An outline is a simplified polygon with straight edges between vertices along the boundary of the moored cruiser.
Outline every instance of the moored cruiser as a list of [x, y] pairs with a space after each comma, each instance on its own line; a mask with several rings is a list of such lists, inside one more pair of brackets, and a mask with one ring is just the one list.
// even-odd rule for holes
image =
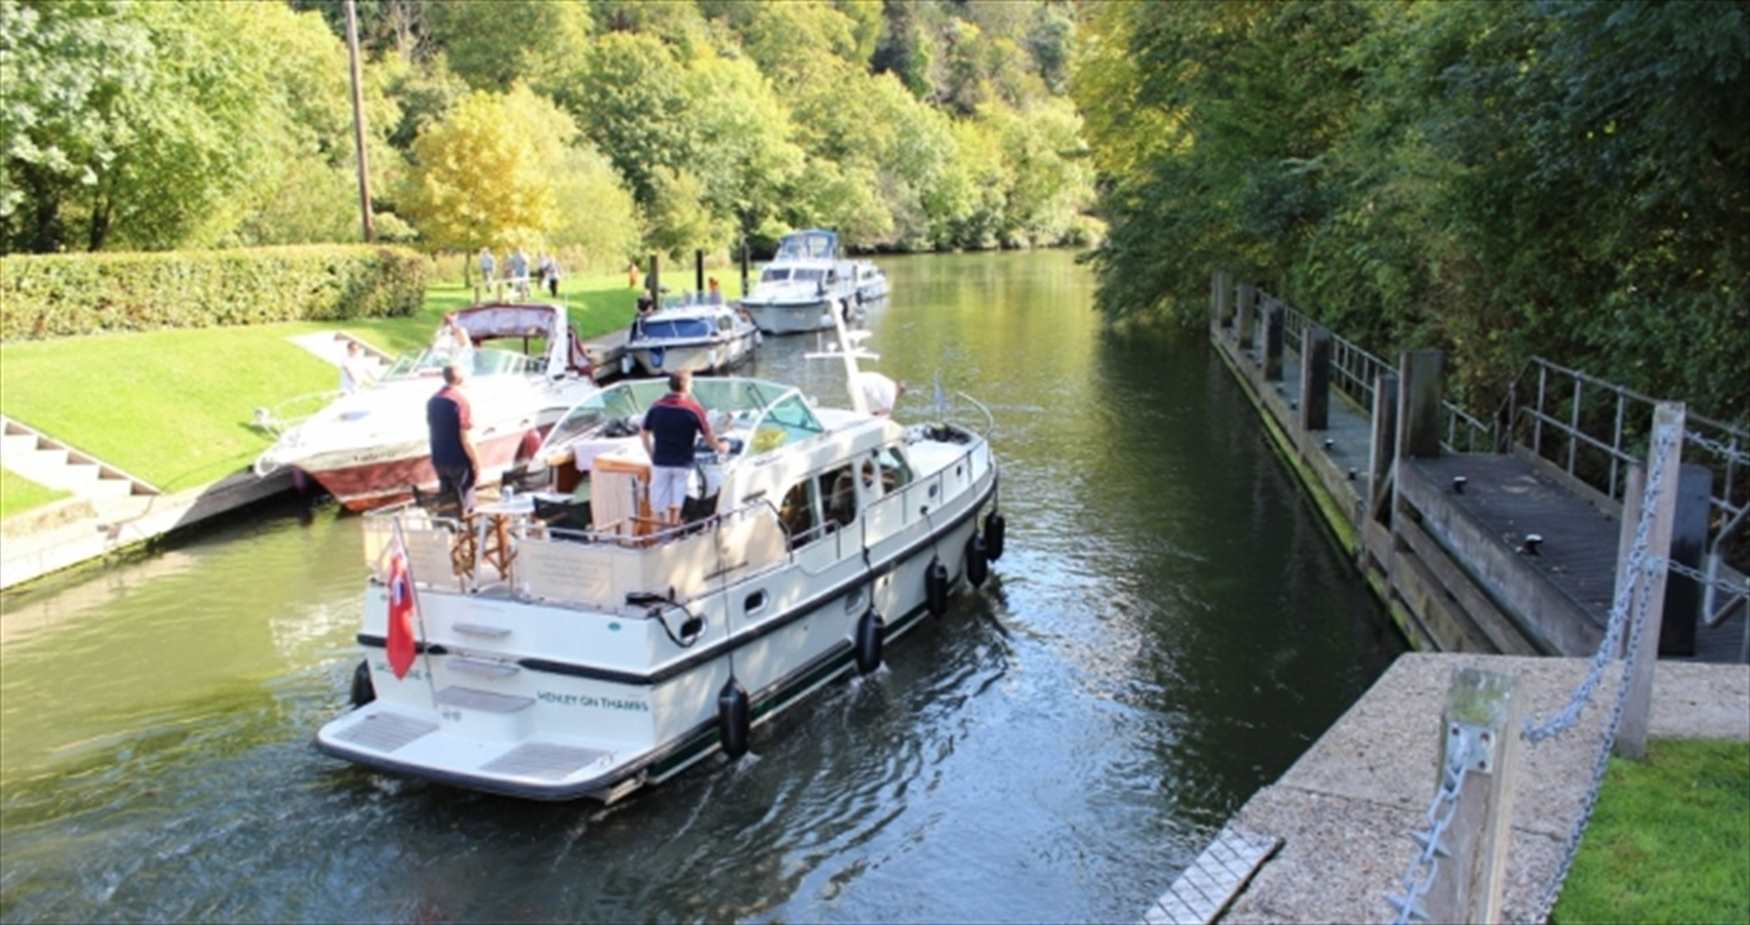
[[627, 343], [623, 371], [630, 372], [633, 365], [650, 375], [680, 372], [722, 371], [752, 358], [758, 346], [760, 335], [752, 321], [720, 299], [714, 302], [695, 300], [665, 306], [634, 321]]
[[[480, 508], [465, 522], [407, 505], [368, 517], [365, 548], [372, 570], [359, 640], [368, 653], [354, 680], [354, 708], [321, 728], [315, 743], [328, 754], [380, 769], [523, 798], [610, 800], [670, 776], [718, 750], [739, 757], [751, 729], [835, 678], [879, 667], [885, 646], [929, 614], [944, 614], [952, 587], [981, 584], [1002, 549], [1004, 525], [996, 506], [998, 470], [984, 432], [943, 415], [932, 423], [908, 426], [864, 409], [854, 388], [851, 409], [818, 408], [795, 389], [757, 378], [697, 380], [694, 395], [731, 448], [726, 457], [700, 451], [679, 527], [655, 521], [648, 505], [649, 460], [638, 437], [638, 421], [667, 385], [660, 381], [623, 381], [575, 406], [553, 429], [536, 458], [548, 466], [548, 490]], [[391, 667], [390, 612], [415, 600], [417, 644], [402, 643], [404, 677]], [[839, 353], [853, 377], [857, 368], [841, 329]]]
[[869, 262], [843, 259], [837, 234], [828, 230], [810, 229], [783, 236], [774, 260], [763, 268], [753, 290], [742, 298], [741, 304], [761, 331], [770, 334], [787, 334], [827, 329], [833, 326], [832, 309], [842, 309], [887, 296], [888, 286], [884, 272]]

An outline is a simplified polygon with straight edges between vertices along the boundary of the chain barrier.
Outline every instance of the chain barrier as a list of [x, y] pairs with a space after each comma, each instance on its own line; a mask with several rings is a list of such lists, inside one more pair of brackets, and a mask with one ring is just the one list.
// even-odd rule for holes
[[1734, 583], [1725, 579], [1711, 578], [1706, 572], [1669, 559], [1656, 559], [1651, 563], [1655, 567], [1662, 565], [1672, 573], [1691, 580], [1701, 587], [1713, 586], [1716, 591], [1731, 596], [1743, 596], [1750, 595], [1750, 577], [1746, 577], [1742, 583]]
[[1457, 812], [1464, 777], [1470, 772], [1466, 751], [1455, 742], [1449, 744], [1440, 782], [1425, 813], [1426, 829], [1412, 831], [1411, 836], [1419, 848], [1402, 877], [1402, 894], [1387, 894], [1386, 901], [1396, 910], [1395, 925], [1429, 922], [1430, 918], [1423, 902], [1436, 881], [1441, 859], [1451, 857], [1445, 842], [1445, 835]]
[[1695, 444], [1716, 454], [1722, 458], [1738, 464], [1750, 464], [1750, 453], [1708, 437], [1695, 430], [1686, 430], [1686, 439], [1690, 442]]
[[1663, 473], [1676, 442], [1676, 436], [1666, 426], [1654, 438], [1653, 457], [1645, 483], [1640, 511], [1627, 560], [1619, 575], [1605, 635], [1592, 659], [1585, 677], [1562, 710], [1541, 725], [1528, 718], [1522, 735], [1528, 743], [1535, 744], [1560, 734], [1576, 723], [1595, 694], [1606, 670], [1620, 646], [1634, 592], [1650, 560], [1648, 538]]

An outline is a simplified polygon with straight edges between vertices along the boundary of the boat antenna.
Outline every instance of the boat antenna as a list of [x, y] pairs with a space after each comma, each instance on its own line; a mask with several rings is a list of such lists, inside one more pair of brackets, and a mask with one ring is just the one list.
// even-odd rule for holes
[[828, 299], [827, 311], [831, 315], [837, 340], [836, 348], [807, 353], [805, 359], [840, 359], [843, 363], [851, 405], [858, 414], [869, 415], [866, 399], [858, 385], [859, 360], [879, 361], [879, 355], [857, 345], [871, 334], [865, 330], [851, 331], [847, 329], [844, 318], [843, 302], [837, 299]]
[[948, 408], [947, 398], [942, 385], [939, 368], [933, 375], [932, 390], [932, 397], [935, 413], [938, 419], [945, 418]]

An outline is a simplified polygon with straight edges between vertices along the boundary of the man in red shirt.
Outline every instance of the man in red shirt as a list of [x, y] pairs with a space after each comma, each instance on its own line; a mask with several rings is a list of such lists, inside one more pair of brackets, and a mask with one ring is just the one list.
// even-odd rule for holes
[[680, 524], [682, 504], [686, 496], [687, 481], [694, 469], [694, 440], [699, 435], [719, 453], [726, 452], [726, 444], [714, 434], [704, 410], [690, 395], [691, 372], [679, 372], [668, 376], [670, 391], [651, 405], [644, 418], [641, 437], [652, 466], [650, 501], [653, 512], [670, 524]]
[[471, 425], [471, 410], [467, 400], [460, 390], [464, 380], [464, 371], [460, 365], [452, 364], [443, 368], [445, 386], [429, 399], [426, 409], [430, 439], [431, 461], [440, 479], [440, 494], [447, 499], [459, 499], [464, 513], [474, 506], [474, 488], [480, 472], [480, 465], [469, 432]]

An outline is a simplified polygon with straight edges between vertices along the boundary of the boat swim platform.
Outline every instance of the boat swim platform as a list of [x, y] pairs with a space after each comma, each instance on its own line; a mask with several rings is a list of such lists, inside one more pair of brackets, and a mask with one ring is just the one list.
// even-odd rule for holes
[[[1449, 446], [1407, 454], [1396, 437], [1398, 394], [1391, 394], [1379, 421], [1336, 384], [1332, 370], [1310, 377], [1303, 369], [1301, 351], [1283, 333], [1217, 314], [1210, 324], [1210, 343], [1262, 418], [1266, 435], [1305, 488], [1339, 544], [1349, 553], [1412, 647], [1422, 651], [1571, 656], [1592, 655], [1602, 638], [1613, 594], [1621, 528], [1621, 506], [1521, 447], [1506, 453], [1454, 453]], [[1742, 602], [1712, 627], [1697, 617], [1694, 652], [1663, 656], [1717, 662], [1746, 661], [1747, 606]], [[1327, 390], [1325, 427], [1307, 428], [1304, 407], [1308, 382]], [[1526, 534], [1541, 535], [1542, 543], [1526, 545]], [[1372, 450], [1377, 439], [1385, 448], [1378, 459]], [[1453, 486], [1458, 475], [1466, 479], [1462, 492]], [[1441, 406], [1436, 382], [1432, 406]], [[1262, 315], [1261, 299], [1250, 311]]]
[[[1421, 825], [1436, 783], [1442, 710], [1454, 671], [1467, 667], [1514, 676], [1525, 718], [1545, 719], [1558, 711], [1588, 669], [1586, 659], [1460, 654], [1409, 653], [1402, 656], [1281, 777], [1249, 798], [1216, 838], [1237, 830], [1253, 845], [1281, 844], [1250, 870], [1238, 870], [1251, 856], [1224, 851], [1235, 890], [1209, 918], [1197, 916], [1217, 903], [1183, 902], [1213, 892], [1191, 865], [1169, 891], [1138, 916], [1145, 922], [1219, 921], [1227, 925], [1273, 922], [1388, 922], [1396, 914], [1384, 896], [1397, 890], [1416, 847], [1409, 834]], [[1593, 763], [1607, 726], [1621, 672], [1611, 669], [1574, 729], [1534, 746], [1521, 745], [1504, 885], [1504, 921], [1529, 921], [1542, 890], [1556, 873], [1567, 835], [1583, 810]], [[1649, 721], [1651, 738], [1750, 739], [1750, 665], [1664, 661], [1656, 663]]]

